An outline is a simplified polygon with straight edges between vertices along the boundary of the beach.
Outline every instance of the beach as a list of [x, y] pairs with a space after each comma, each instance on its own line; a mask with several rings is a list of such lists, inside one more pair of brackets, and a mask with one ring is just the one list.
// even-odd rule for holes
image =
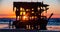
[[52, 25], [51, 26], [47, 26], [47, 30], [60, 30], [60, 26], [56, 26]]
[[[54, 25], [47, 25], [47, 30], [60, 30], [60, 26]], [[9, 29], [9, 24], [0, 24], [0, 29]]]

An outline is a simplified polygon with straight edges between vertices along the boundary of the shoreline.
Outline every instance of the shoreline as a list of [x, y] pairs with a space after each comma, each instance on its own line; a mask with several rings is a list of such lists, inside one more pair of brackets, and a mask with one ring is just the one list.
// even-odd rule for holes
[[[47, 25], [46, 28], [47, 26], [47, 30], [60, 30], [60, 25]], [[9, 24], [0, 24], [0, 29], [9, 29]]]

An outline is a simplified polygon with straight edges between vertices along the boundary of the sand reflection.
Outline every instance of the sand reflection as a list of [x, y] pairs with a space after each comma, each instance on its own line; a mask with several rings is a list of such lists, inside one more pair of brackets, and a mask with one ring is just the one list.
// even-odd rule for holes
[[10, 26], [8, 24], [0, 24], [0, 29], [6, 29]]

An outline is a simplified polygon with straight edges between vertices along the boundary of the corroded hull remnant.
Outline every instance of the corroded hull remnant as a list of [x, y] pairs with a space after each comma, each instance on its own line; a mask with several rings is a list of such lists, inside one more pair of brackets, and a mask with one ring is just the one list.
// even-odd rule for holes
[[[17, 20], [13, 22], [13, 27], [15, 24], [16, 30], [18, 27], [18, 29], [22, 28], [27, 29], [35, 29], [46, 30], [46, 26], [48, 22], [46, 14], [48, 12], [46, 11], [50, 8], [46, 8], [50, 5], [44, 4], [42, 3], [44, 2], [13, 2], [13, 11], [15, 11], [16, 19]], [[45, 15], [44, 16], [44, 14], [45, 14]]]

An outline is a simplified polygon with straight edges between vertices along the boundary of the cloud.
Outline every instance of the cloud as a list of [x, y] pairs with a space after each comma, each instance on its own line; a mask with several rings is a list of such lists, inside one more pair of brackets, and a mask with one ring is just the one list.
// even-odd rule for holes
[[3, 0], [0, 0], [0, 4], [2, 1]]
[[60, 3], [60, 0], [57, 0], [58, 3]]

